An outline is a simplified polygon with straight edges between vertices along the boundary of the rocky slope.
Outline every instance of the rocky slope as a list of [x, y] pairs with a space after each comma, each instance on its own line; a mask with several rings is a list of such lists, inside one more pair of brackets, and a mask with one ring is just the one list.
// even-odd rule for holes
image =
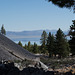
[[40, 60], [39, 59], [38, 57], [26, 50], [15, 43], [8, 38], [1, 34], [0, 35], [0, 60], [16, 60], [14, 59], [22, 60], [26, 59], [36, 61]]
[[0, 58], [1, 62], [3, 60], [7, 61], [10, 60], [10, 61], [17, 60], [23, 60], [27, 59], [28, 60], [34, 61], [39, 64], [40, 64], [42, 68], [47, 69], [48, 69], [48, 67], [40, 61], [40, 58], [26, 50], [12, 41], [8, 38], [1, 34], [0, 35]]

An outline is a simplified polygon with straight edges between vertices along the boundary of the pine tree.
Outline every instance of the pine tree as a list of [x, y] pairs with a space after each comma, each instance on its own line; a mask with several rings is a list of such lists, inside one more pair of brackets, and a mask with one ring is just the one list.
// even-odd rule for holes
[[50, 31], [47, 39], [47, 49], [49, 53], [49, 57], [52, 57], [54, 53], [55, 47], [55, 40], [53, 35], [51, 35]]
[[27, 45], [25, 44], [24, 48], [27, 49]]
[[70, 26], [70, 33], [69, 31], [70, 38], [69, 42], [71, 50], [71, 52], [74, 56], [75, 54], [75, 20], [72, 21], [73, 23], [74, 24]]
[[2, 25], [1, 30], [1, 34], [6, 35], [6, 32], [4, 28], [4, 25]]
[[53, 4], [58, 6], [62, 8], [65, 7], [71, 9], [69, 8], [73, 8], [75, 14], [75, 0], [48, 0], [48, 1], [53, 3]]
[[31, 44], [29, 40], [27, 50], [31, 52]]
[[33, 53], [38, 53], [38, 47], [36, 43], [34, 41], [33, 49]]
[[18, 43], [18, 46], [19, 44], [22, 48], [22, 44], [20, 40]]
[[68, 42], [67, 41], [63, 32], [60, 28], [59, 28], [56, 34], [56, 49], [58, 54], [60, 58], [63, 57], [64, 57], [68, 56], [70, 51]]
[[41, 36], [41, 40], [40, 38], [41, 42], [41, 52], [45, 54], [46, 52], [46, 48], [47, 38], [47, 34], [45, 30], [44, 30]]

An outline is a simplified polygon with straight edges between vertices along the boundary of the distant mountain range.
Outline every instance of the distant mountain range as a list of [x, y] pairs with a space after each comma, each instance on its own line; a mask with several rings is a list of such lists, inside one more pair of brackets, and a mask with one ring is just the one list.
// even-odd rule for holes
[[[23, 31], [19, 32], [7, 31], [6, 36], [12, 40], [15, 41], [24, 41], [22, 40], [31, 41], [37, 41], [35, 40], [39, 41], [41, 37], [41, 35], [43, 31], [43, 30], [35, 30], [33, 31]], [[47, 33], [48, 34], [50, 32], [55, 35], [57, 31], [58, 30], [45, 30]], [[68, 33], [68, 31], [63, 31], [65, 34], [66, 36]]]

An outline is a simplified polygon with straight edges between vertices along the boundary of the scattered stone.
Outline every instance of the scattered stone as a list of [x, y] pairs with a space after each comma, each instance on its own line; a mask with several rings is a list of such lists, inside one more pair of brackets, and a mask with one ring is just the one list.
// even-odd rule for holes
[[57, 71], [51, 71], [43, 70], [43, 68], [30, 67], [24, 68], [21, 72], [16, 66], [15, 68], [14, 63], [10, 63], [6, 64], [0, 64], [0, 75], [75, 75], [75, 74], [71, 73], [73, 72], [71, 71], [65, 73], [61, 73]]

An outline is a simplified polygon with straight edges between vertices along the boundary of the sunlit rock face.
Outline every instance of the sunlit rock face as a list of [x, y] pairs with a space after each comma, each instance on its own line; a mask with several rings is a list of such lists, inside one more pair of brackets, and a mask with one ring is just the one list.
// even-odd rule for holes
[[10, 61], [17, 60], [22, 60], [26, 59], [34, 61], [39, 61], [39, 58], [35, 55], [26, 50], [15, 43], [8, 38], [1, 34], [0, 35], [0, 61], [3, 60], [7, 60], [5, 61], [12, 60]]

